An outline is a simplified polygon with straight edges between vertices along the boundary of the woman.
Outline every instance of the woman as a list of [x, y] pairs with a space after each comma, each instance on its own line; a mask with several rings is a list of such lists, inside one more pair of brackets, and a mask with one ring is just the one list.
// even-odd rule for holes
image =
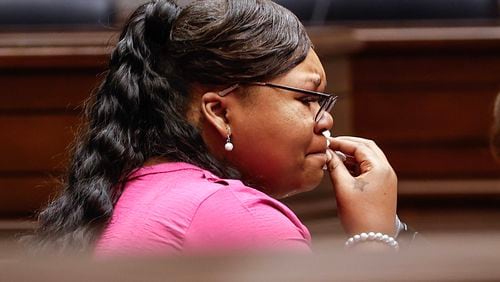
[[[342, 225], [349, 236], [355, 236], [346, 244], [355, 245], [368, 241], [386, 248], [398, 247], [392, 238], [398, 231], [396, 212], [396, 176], [382, 152], [372, 141], [353, 137], [330, 138], [326, 133], [333, 127], [333, 117], [328, 113], [335, 101], [336, 97], [323, 93], [326, 83], [324, 70], [303, 27], [293, 13], [268, 0], [222, 0], [196, 1], [183, 8], [168, 0], [158, 0], [141, 5], [131, 16], [112, 55], [107, 76], [87, 109], [88, 129], [79, 138], [62, 195], [40, 214], [40, 227], [37, 237], [42, 246], [52, 245], [59, 249], [84, 249], [89, 247], [98, 255], [194, 252], [216, 250], [238, 250], [278, 248], [309, 250], [310, 234], [289, 208], [274, 199], [313, 189], [321, 182], [325, 164], [332, 179]], [[354, 156], [361, 174], [353, 178], [335, 151]], [[363, 234], [371, 231], [383, 234]]]

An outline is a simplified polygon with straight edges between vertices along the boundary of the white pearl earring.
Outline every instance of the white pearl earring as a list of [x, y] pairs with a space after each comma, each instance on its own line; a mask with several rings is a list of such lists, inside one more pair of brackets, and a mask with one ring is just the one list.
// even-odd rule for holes
[[231, 136], [230, 138], [231, 134], [230, 128], [231, 127], [227, 126], [228, 133], [225, 145], [224, 146], [225, 150], [229, 152], [233, 150], [234, 148], [234, 146], [231, 141]]

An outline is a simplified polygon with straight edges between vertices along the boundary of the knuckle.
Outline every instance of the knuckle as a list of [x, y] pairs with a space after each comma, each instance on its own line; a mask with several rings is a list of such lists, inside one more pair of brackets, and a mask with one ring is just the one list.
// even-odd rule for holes
[[362, 148], [365, 149], [369, 149], [370, 147], [369, 143], [367, 142], [364, 142], [360, 143]]
[[376, 142], [375, 141], [371, 139], [367, 139], [367, 141], [366, 141], [368, 145], [376, 146]]
[[390, 167], [387, 169], [386, 176], [387, 174], [387, 179], [392, 182], [397, 182], [397, 176], [394, 170]]

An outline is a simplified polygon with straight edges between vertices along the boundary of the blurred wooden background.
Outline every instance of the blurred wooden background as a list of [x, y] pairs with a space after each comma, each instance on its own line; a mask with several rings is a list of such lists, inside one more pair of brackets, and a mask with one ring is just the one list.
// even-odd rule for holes
[[[352, 134], [374, 139], [385, 152], [398, 174], [400, 181], [399, 214], [404, 220], [424, 232], [449, 230], [454, 231], [500, 230], [500, 165], [493, 160], [488, 147], [488, 136], [492, 118], [492, 101], [500, 89], [500, 26], [452, 27], [357, 27], [349, 29], [330, 26], [308, 28], [329, 77], [329, 90], [341, 96], [335, 115], [334, 135]], [[56, 179], [61, 175], [68, 157], [67, 150], [78, 128], [82, 106], [89, 94], [98, 84], [105, 69], [111, 48], [118, 35], [113, 31], [71, 31], [49, 32], [9, 31], [0, 33], [0, 236], [11, 239], [13, 234], [31, 229], [34, 225], [33, 216], [57, 191]], [[286, 203], [293, 208], [315, 235], [339, 234], [341, 230], [335, 215], [335, 204], [329, 182], [326, 178], [324, 183], [315, 191], [287, 199]]]
[[74, 256], [54, 257], [50, 256], [26, 257], [4, 251], [0, 253], [0, 271], [3, 281], [80, 281], [84, 282], [91, 281], [159, 281], [171, 280], [176, 281], [237, 281], [241, 282], [266, 281], [371, 281], [498, 281], [500, 277], [499, 260], [500, 234], [435, 234], [428, 238], [433, 244], [415, 244], [411, 249], [397, 254], [391, 253], [380, 253], [346, 252], [342, 251], [343, 238], [320, 239], [313, 254], [282, 253], [278, 252], [231, 253], [214, 255], [180, 256], [132, 257], [98, 261]]

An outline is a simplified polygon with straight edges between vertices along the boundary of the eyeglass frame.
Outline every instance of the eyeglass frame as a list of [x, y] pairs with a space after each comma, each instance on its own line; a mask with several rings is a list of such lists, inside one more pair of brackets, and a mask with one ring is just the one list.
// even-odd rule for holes
[[[248, 82], [246, 83], [240, 83], [244, 84], [260, 86], [275, 88], [283, 89], [284, 90], [297, 92], [310, 95], [319, 96], [326, 98], [325, 100], [320, 102], [320, 108], [317, 113], [314, 119], [315, 123], [319, 121], [323, 115], [324, 112], [330, 112], [333, 108], [336, 103], [338, 96], [322, 92], [308, 90], [289, 86], [279, 84], [263, 82]], [[239, 84], [235, 84], [217, 93], [219, 96], [223, 97], [227, 95], [232, 92], [240, 86]]]

